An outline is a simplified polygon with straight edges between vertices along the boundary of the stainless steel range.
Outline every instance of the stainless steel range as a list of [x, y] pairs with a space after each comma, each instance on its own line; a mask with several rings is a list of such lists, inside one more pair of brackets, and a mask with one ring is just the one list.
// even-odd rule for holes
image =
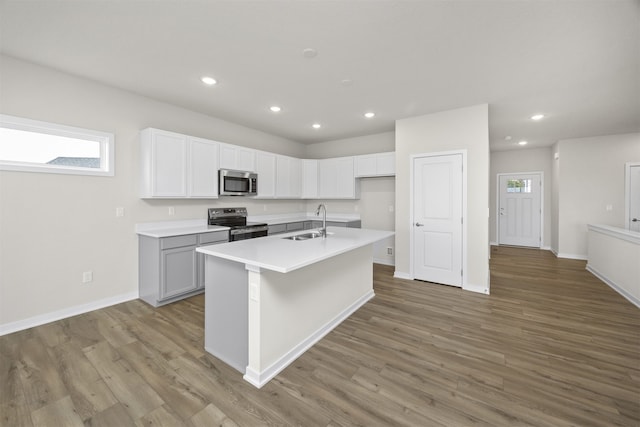
[[243, 207], [237, 207], [235, 208], [208, 208], [208, 225], [226, 226], [231, 228], [229, 236], [229, 241], [235, 241], [268, 236], [268, 225], [265, 223], [256, 223], [246, 222], [247, 210]]

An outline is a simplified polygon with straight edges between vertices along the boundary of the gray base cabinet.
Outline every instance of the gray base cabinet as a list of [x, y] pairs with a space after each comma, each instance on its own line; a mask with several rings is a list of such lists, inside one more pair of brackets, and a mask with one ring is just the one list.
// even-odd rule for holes
[[139, 235], [139, 298], [155, 307], [170, 303], [203, 292], [204, 288], [204, 255], [198, 253], [194, 250], [199, 246], [228, 242], [228, 230], [207, 233], [158, 238]]
[[[339, 222], [327, 221], [326, 224], [327, 227], [331, 226], [336, 227], [361, 228], [361, 220], [354, 220], [350, 221], [344, 222]], [[315, 220], [310, 222], [312, 223], [310, 228], [314, 228], [313, 229], [322, 227], [322, 221], [317, 221]]]
[[[268, 234], [271, 235], [294, 231], [321, 228], [322, 226], [322, 221], [312, 220], [308, 220], [306, 221], [300, 221], [288, 223], [269, 225]], [[361, 228], [361, 220], [351, 220], [353, 221], [341, 222], [327, 221], [325, 225], [329, 226], [342, 227]]]

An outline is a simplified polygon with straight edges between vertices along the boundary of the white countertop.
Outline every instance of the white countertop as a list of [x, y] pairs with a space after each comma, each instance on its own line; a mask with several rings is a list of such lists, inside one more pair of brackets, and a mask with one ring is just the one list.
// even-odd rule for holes
[[230, 229], [229, 227], [215, 226], [209, 226], [206, 220], [184, 220], [180, 221], [171, 221], [136, 224], [136, 234], [156, 238], [170, 237], [183, 235], [196, 234], [219, 231], [226, 231]]
[[[150, 237], [159, 238], [219, 231], [229, 230], [229, 227], [213, 226], [209, 226], [206, 219], [192, 219], [190, 220], [183, 220], [156, 222], [142, 223], [136, 224], [135, 230], [137, 234]], [[261, 215], [248, 216], [247, 220], [251, 222], [259, 222], [271, 225], [302, 221], [315, 220], [322, 220], [322, 218], [313, 214], [301, 212], [302, 213], [283, 214]], [[361, 219], [358, 214], [338, 214], [336, 215], [327, 215], [327, 221], [336, 222], [342, 222], [357, 221]]]
[[289, 272], [378, 241], [394, 235], [395, 233], [391, 231], [337, 227], [327, 227], [329, 234], [326, 239], [319, 238], [300, 241], [289, 240], [282, 237], [307, 233], [312, 230], [300, 231], [259, 238], [200, 247], [195, 250], [204, 254], [242, 263], [252, 266], [283, 273]]

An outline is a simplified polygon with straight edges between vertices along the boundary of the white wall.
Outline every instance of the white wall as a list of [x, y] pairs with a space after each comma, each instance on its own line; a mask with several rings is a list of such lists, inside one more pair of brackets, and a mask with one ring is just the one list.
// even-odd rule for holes
[[[624, 185], [625, 162], [640, 162], [640, 133], [616, 135], [561, 140], [554, 148], [558, 154], [557, 165], [557, 215], [558, 245], [553, 248], [559, 257], [587, 259], [587, 224], [601, 224], [624, 228]], [[607, 210], [607, 205], [611, 205], [611, 210]]]
[[492, 244], [498, 242], [497, 219], [497, 198], [499, 193], [497, 186], [497, 174], [502, 173], [535, 172], [543, 172], [543, 212], [542, 247], [546, 248], [550, 247], [551, 241], [551, 184], [552, 180], [551, 167], [552, 152], [550, 147], [542, 147], [544, 148], [510, 150], [508, 151], [499, 151], [491, 152], [490, 157], [490, 182], [489, 186], [490, 194], [490, 219], [489, 223], [490, 235], [490, 240]]
[[[0, 331], [9, 330], [19, 322], [36, 317], [46, 322], [52, 316], [65, 317], [81, 306], [86, 309], [134, 297], [137, 293], [137, 239], [133, 226], [139, 222], [205, 218], [207, 207], [238, 205], [237, 199], [203, 200], [144, 201], [138, 198], [138, 132], [145, 127], [154, 127], [304, 158], [305, 149], [303, 145], [241, 126], [35, 65], [4, 56], [0, 61], [1, 113], [33, 119], [115, 133], [115, 177], [99, 177], [0, 171]], [[241, 203], [247, 206], [250, 214], [272, 213], [306, 211], [303, 201], [252, 201], [244, 198]], [[93, 271], [93, 283], [81, 284], [82, 271]], [[115, 207], [125, 207], [125, 217], [115, 218]], [[168, 206], [175, 206], [175, 216], [168, 216]]]
[[364, 136], [323, 142], [321, 143], [311, 144], [306, 147], [306, 158], [317, 159], [376, 153], [395, 151], [395, 131]]
[[456, 150], [467, 150], [467, 208], [466, 215], [467, 251], [466, 255], [467, 263], [463, 288], [480, 292], [488, 292], [489, 284], [489, 231], [488, 227], [489, 199], [489, 164], [488, 105], [480, 105], [400, 120], [396, 121], [396, 274], [405, 277], [413, 277], [410, 268], [410, 233], [412, 229], [410, 222], [411, 215], [410, 210], [410, 161], [411, 155]]

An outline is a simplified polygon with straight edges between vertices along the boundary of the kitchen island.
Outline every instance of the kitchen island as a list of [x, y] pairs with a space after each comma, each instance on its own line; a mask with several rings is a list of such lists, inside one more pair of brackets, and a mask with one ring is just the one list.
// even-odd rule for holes
[[244, 379], [257, 387], [261, 387], [355, 311], [373, 297], [372, 244], [392, 236], [393, 232], [376, 230], [328, 227], [328, 237], [294, 240], [286, 238], [310, 232], [306, 231], [197, 248], [198, 252], [205, 254], [205, 350], [244, 374]]

